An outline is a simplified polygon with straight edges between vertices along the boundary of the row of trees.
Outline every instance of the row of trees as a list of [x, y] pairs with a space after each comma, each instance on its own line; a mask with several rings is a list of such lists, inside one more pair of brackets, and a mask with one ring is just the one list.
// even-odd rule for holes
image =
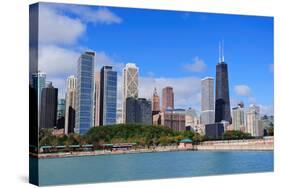
[[[187, 138], [192, 139], [194, 143], [198, 143], [203, 141], [212, 140], [212, 139], [190, 131], [175, 131], [165, 126], [146, 125], [126, 124], [120, 124], [118, 125], [102, 126], [91, 128], [86, 134], [82, 136], [74, 133], [69, 135], [59, 136], [54, 136], [52, 133], [52, 129], [41, 129], [39, 136], [39, 146], [51, 146], [66, 145], [64, 146], [75, 145], [92, 144], [95, 146], [101, 146], [102, 144], [129, 143], [136, 143], [140, 147], [161, 146], [172, 145], [177, 143], [181, 140]], [[248, 139], [252, 138], [250, 134], [239, 131], [226, 131], [220, 140]]]
[[47, 145], [51, 146], [64, 145], [72, 145], [93, 144], [94, 146], [98, 146], [109, 143], [113, 144], [118, 143], [135, 143], [141, 147], [146, 147], [162, 145], [171, 145], [175, 144], [181, 140], [187, 138], [193, 139], [196, 134], [190, 131], [175, 131], [167, 127], [163, 126], [146, 125], [126, 124], [121, 124], [117, 125], [102, 126], [91, 128], [85, 135], [81, 136], [78, 134], [73, 134], [61, 136], [54, 136], [51, 129], [41, 129], [39, 136], [39, 145], [42, 146]]

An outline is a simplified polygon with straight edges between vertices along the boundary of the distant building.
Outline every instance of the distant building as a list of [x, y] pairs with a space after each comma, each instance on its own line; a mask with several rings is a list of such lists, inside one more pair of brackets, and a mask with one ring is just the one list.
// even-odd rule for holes
[[64, 129], [65, 123], [65, 99], [60, 99], [58, 100], [57, 113], [57, 129]]
[[139, 72], [139, 68], [135, 65], [137, 64], [129, 63], [128, 63], [123, 70], [123, 122], [127, 121], [126, 120], [126, 100], [129, 96], [130, 97], [138, 98], [138, 86], [139, 80], [138, 82]]
[[116, 119], [116, 123], [118, 124], [122, 124], [123, 122], [122, 109], [121, 108], [117, 108], [116, 117], [117, 115]]
[[76, 99], [76, 103], [75, 126], [75, 133], [81, 134], [85, 134], [90, 128], [94, 126], [94, 107], [93, 109], [94, 103], [94, 77], [95, 79], [94, 71], [95, 73], [94, 64], [95, 52], [85, 52], [80, 56], [78, 60], [77, 73], [77, 80]]
[[201, 124], [211, 124], [215, 122], [215, 115], [214, 96], [214, 78], [210, 77], [206, 77], [201, 80], [201, 113], [200, 120]]
[[77, 83], [77, 79], [76, 77], [72, 75], [73, 76], [69, 76], [67, 80], [67, 85], [65, 110], [65, 134], [74, 133], [75, 121], [76, 100], [76, 93]]
[[100, 119], [100, 124], [98, 125], [107, 125], [116, 124], [116, 120], [117, 100], [117, 72], [112, 69], [112, 66], [105, 66], [101, 68], [100, 81], [100, 112], [100, 116], [99, 121]]
[[193, 130], [195, 126], [198, 125], [199, 121], [198, 123], [198, 117], [196, 112], [195, 109], [191, 108], [188, 108], [186, 111], [185, 122], [185, 126], [191, 126]]
[[161, 124], [166, 126], [172, 129], [177, 131], [181, 131], [186, 130], [185, 125], [185, 117], [186, 113], [184, 109], [167, 109], [163, 114], [161, 117]]
[[232, 108], [232, 114], [233, 118], [232, 121], [233, 129], [236, 130], [241, 131], [245, 131], [245, 125], [244, 121], [245, 117], [244, 112], [244, 105], [242, 102], [238, 104], [237, 107]]
[[215, 110], [215, 122], [221, 122], [222, 120], [227, 121], [231, 124], [232, 122], [230, 109], [229, 90], [228, 71], [228, 67], [224, 60], [223, 48], [220, 48], [220, 53], [219, 62], [216, 66], [216, 91]]
[[100, 87], [100, 73], [98, 70], [95, 74], [95, 101], [94, 99], [95, 106], [94, 104], [95, 112], [94, 110], [95, 114], [95, 126], [99, 126], [100, 124], [100, 109], [101, 111], [100, 106], [100, 92], [101, 94]]
[[58, 89], [53, 87], [51, 82], [49, 85], [45, 88], [42, 89], [41, 103], [40, 112], [40, 129], [45, 128], [53, 128], [56, 126], [57, 114], [57, 107]]
[[167, 108], [168, 109], [174, 109], [174, 95], [173, 88], [171, 87], [165, 87], [164, 89], [163, 87], [162, 94], [162, 112], [165, 112]]
[[246, 113], [246, 132], [250, 133], [253, 137], [263, 136], [263, 130], [262, 125], [260, 121], [260, 107], [252, 104], [249, 108], [247, 112]]
[[213, 124], [209, 124], [205, 125], [205, 136], [208, 138], [213, 139], [217, 139], [222, 138], [224, 131], [224, 125], [221, 123], [215, 123]]
[[158, 96], [156, 88], [154, 88], [154, 90], [152, 98], [152, 115], [157, 114], [160, 112], [160, 97]]
[[138, 123], [142, 124], [151, 125], [152, 123], [152, 122], [151, 101], [149, 101], [143, 98], [137, 98], [139, 99], [132, 97], [128, 97], [126, 101], [126, 123]]

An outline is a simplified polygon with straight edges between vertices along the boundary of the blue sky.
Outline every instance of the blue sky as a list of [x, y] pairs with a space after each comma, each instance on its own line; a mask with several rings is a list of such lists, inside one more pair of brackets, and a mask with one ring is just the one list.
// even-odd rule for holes
[[[193, 107], [200, 110], [200, 79], [206, 76], [215, 76], [215, 67], [218, 62], [218, 42], [224, 40], [225, 57], [229, 70], [230, 97], [233, 105], [242, 99], [246, 105], [253, 103], [260, 105], [264, 113], [272, 113], [273, 109], [273, 18], [269, 17], [247, 16], [171, 11], [140, 9], [68, 5], [54, 4], [41, 4], [42, 15], [40, 19], [41, 25], [40, 47], [39, 68], [42, 63], [42, 71], [46, 72], [49, 79], [54, 81], [63, 97], [65, 90], [65, 81], [68, 75], [75, 74], [75, 64], [80, 53], [87, 49], [97, 50], [97, 68], [105, 64], [112, 64], [119, 73], [119, 83], [121, 83], [121, 69], [127, 62], [135, 62], [140, 69], [140, 95], [148, 98], [153, 91], [153, 87], [157, 86], [158, 92], [166, 85], [171, 85], [175, 87], [175, 104], [181, 108]], [[55, 51], [55, 57], [49, 58]]]

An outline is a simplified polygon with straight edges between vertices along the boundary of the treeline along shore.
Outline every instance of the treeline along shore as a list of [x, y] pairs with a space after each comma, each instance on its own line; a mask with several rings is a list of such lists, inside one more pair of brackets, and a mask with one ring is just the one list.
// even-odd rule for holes
[[273, 137], [253, 138], [249, 134], [238, 131], [227, 131], [221, 139], [217, 140], [212, 139], [191, 131], [176, 131], [164, 126], [130, 125], [125, 125], [121, 124], [117, 125], [95, 127], [91, 129], [84, 135], [75, 134], [65, 135], [54, 135], [51, 129], [41, 129], [39, 136], [39, 146], [30, 146], [30, 155], [34, 157], [41, 158], [72, 157], [70, 156], [91, 156], [113, 154], [142, 153], [149, 152], [187, 151], [208, 150], [273, 150], [273, 145], [274, 141]]

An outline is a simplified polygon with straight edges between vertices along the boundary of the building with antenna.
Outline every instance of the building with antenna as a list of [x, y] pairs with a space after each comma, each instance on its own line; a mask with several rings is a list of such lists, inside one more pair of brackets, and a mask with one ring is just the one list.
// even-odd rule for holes
[[216, 66], [216, 88], [215, 107], [215, 122], [227, 121], [231, 124], [232, 119], [231, 118], [230, 104], [229, 93], [229, 89], [228, 70], [228, 66], [225, 62], [224, 57], [224, 48], [223, 44], [219, 44], [219, 62]]

